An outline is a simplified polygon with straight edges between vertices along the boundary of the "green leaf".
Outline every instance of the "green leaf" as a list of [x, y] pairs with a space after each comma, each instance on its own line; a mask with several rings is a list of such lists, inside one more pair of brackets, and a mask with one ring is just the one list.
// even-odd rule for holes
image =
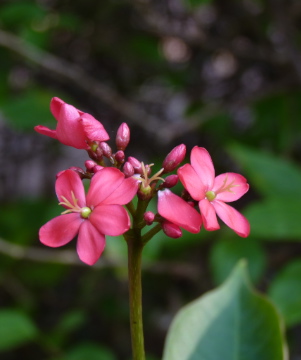
[[168, 333], [163, 360], [272, 360], [283, 360], [287, 358], [281, 323], [276, 310], [269, 300], [252, 289], [247, 278], [245, 262], [241, 261], [226, 282], [217, 289], [206, 294], [185, 307], [177, 314]]
[[228, 149], [233, 157], [239, 162], [246, 175], [248, 180], [252, 188], [253, 186], [263, 195], [273, 197], [278, 196], [293, 197], [301, 199], [301, 168], [285, 159], [278, 158], [273, 155], [249, 149], [240, 145], [231, 145]]
[[99, 360], [116, 360], [115, 356], [110, 350], [106, 348], [93, 343], [82, 343], [73, 348], [67, 353], [62, 357], [58, 359], [56, 357], [56, 360]]
[[268, 291], [269, 295], [279, 309], [283, 316], [288, 326], [295, 325], [301, 321], [301, 258], [289, 264], [276, 276], [271, 285]]
[[280, 240], [301, 241], [300, 203], [300, 199], [284, 198], [276, 198], [254, 203], [244, 210], [244, 214], [250, 222], [251, 226], [251, 236], [267, 240]]
[[254, 281], [258, 281], [262, 275], [265, 267], [266, 260], [264, 251], [258, 242], [251, 239], [237, 239], [236, 238], [216, 242], [212, 248], [211, 252], [210, 261], [213, 276], [215, 283], [220, 284], [228, 277], [236, 263], [242, 258], [247, 259], [249, 266], [251, 279]]
[[17, 347], [21, 345], [34, 339], [38, 332], [35, 326], [31, 320], [24, 314], [16, 310], [12, 309], [2, 309], [0, 312], [0, 351], [9, 350]]

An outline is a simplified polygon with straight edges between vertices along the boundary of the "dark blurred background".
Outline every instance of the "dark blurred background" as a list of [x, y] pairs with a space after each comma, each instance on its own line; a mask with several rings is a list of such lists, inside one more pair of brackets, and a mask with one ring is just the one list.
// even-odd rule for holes
[[83, 166], [87, 157], [86, 152], [63, 146], [54, 140], [35, 133], [33, 127], [39, 124], [55, 128], [55, 121], [49, 110], [50, 98], [57, 96], [101, 121], [112, 138], [113, 147], [116, 129], [124, 121], [131, 127], [131, 142], [126, 153], [159, 169], [166, 154], [177, 144], [186, 143], [189, 152], [194, 145], [206, 147], [212, 155], [217, 174], [229, 171], [242, 173], [248, 179], [251, 189], [243, 199], [233, 205], [251, 221], [251, 236], [243, 240], [222, 224], [220, 231], [195, 235], [185, 233], [181, 239], [170, 239], [161, 233], [146, 246], [144, 257], [144, 320], [148, 360], [161, 359], [165, 335], [172, 318], [180, 307], [221, 283], [240, 258], [248, 258], [250, 276], [257, 288], [268, 295], [277, 306], [286, 324], [288, 343], [292, 360], [301, 359], [301, 168], [301, 0], [108, 0], [104, 1], [36, 0], [0, 0], [0, 7], [0, 345], [1, 359], [62, 360], [130, 360], [130, 343], [128, 319], [128, 297], [126, 275], [126, 248], [122, 238], [108, 238], [106, 251], [95, 267], [82, 266], [77, 259], [74, 241], [64, 249], [50, 249], [40, 245], [37, 234], [40, 226], [60, 212], [54, 192], [55, 173], [71, 166]]

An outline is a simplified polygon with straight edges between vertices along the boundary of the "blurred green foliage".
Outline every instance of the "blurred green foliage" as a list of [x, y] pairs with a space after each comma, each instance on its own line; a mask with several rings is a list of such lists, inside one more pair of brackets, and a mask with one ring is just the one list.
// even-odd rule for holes
[[[210, 151], [218, 174], [229, 171], [242, 173], [248, 180], [251, 191], [235, 205], [251, 222], [251, 236], [243, 240], [222, 225], [220, 231], [210, 233], [203, 230], [196, 236], [185, 231], [181, 239], [171, 239], [160, 233], [145, 247], [144, 296], [146, 347], [151, 360], [161, 359], [164, 338], [172, 317], [179, 308], [225, 280], [239, 259], [247, 259], [252, 279], [260, 289], [268, 294], [285, 320], [288, 331], [292, 359], [300, 358], [301, 288], [301, 224], [300, 220], [301, 180], [301, 100], [301, 83], [293, 54], [300, 54], [300, 7], [297, 0], [285, 4], [259, 1], [243, 1], [193, 0], [96, 2], [14, 0], [0, 2], [0, 191], [1, 205], [0, 228], [0, 306], [0, 356], [2, 360], [27, 359], [58, 359], [63, 360], [96, 359], [109, 360], [130, 358], [130, 348], [126, 275], [126, 245], [121, 237], [107, 239], [106, 249], [98, 267], [90, 268], [74, 264], [62, 264], [60, 249], [47, 249], [38, 242], [38, 228], [61, 211], [57, 204], [53, 187], [56, 172], [74, 165], [82, 166], [87, 157], [78, 151], [64, 148], [54, 141], [34, 133], [32, 127], [39, 124], [55, 128], [55, 121], [49, 110], [50, 97], [57, 96], [100, 119], [112, 137], [119, 124], [126, 120], [130, 126], [132, 139], [127, 155], [133, 155], [159, 169], [164, 157], [175, 145], [184, 142], [190, 150], [195, 145], [204, 146]], [[76, 80], [69, 76], [72, 66], [83, 71], [82, 79]], [[95, 89], [91, 79], [104, 87], [105, 96]], [[144, 110], [136, 118], [134, 110], [124, 111], [126, 103], [132, 109]], [[74, 241], [63, 250], [75, 251]], [[158, 119], [160, 126], [151, 122], [153, 118]], [[50, 69], [62, 68], [61, 74]], [[157, 211], [155, 202], [150, 210]], [[179, 184], [176, 188], [179, 194], [182, 189]], [[290, 24], [288, 37], [286, 24]]]

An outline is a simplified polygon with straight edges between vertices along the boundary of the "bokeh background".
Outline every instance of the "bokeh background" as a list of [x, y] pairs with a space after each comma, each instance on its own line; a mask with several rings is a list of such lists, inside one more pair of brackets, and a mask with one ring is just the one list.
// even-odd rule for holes
[[130, 343], [128, 319], [128, 297], [126, 275], [126, 248], [122, 238], [108, 238], [106, 252], [94, 267], [83, 266], [77, 259], [74, 242], [62, 249], [51, 249], [40, 245], [37, 234], [40, 226], [60, 212], [54, 192], [55, 173], [71, 166], [82, 166], [87, 158], [85, 152], [63, 146], [54, 140], [35, 133], [32, 127], [38, 124], [55, 127], [49, 108], [50, 98], [57, 96], [94, 116], [102, 122], [113, 140], [118, 126], [125, 121], [131, 128], [131, 141], [127, 154], [160, 168], [163, 159], [174, 146], [185, 142], [189, 152], [194, 145], [206, 147], [212, 155], [217, 174], [228, 171], [238, 172], [246, 176], [251, 186], [249, 193], [234, 205], [251, 221], [251, 236], [247, 239], [240, 238], [223, 225], [220, 231], [195, 235], [187, 233], [180, 239], [169, 239], [162, 233], [147, 245], [144, 256], [144, 313], [147, 360], [157, 360], [161, 358], [165, 335], [171, 320], [180, 307], [223, 282], [239, 258], [247, 258], [253, 284], [272, 299], [284, 319], [291, 360], [301, 359], [301, 120], [301, 0], [87, 0], [83, 1], [59, 0], [1, 0], [0, 5], [0, 346], [0, 357], [4, 360], [28, 359], [35, 360], [130, 360]]

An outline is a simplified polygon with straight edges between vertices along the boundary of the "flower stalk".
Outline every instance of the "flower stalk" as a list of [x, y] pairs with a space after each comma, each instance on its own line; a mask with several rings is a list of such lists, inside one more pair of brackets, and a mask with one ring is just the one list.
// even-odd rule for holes
[[133, 360], [145, 360], [144, 339], [143, 329], [142, 308], [142, 293], [141, 270], [141, 265], [143, 245], [140, 236], [137, 238], [134, 231], [129, 234], [127, 234], [126, 239], [128, 246], [128, 270], [129, 292], [130, 318], [131, 337], [132, 347]]

